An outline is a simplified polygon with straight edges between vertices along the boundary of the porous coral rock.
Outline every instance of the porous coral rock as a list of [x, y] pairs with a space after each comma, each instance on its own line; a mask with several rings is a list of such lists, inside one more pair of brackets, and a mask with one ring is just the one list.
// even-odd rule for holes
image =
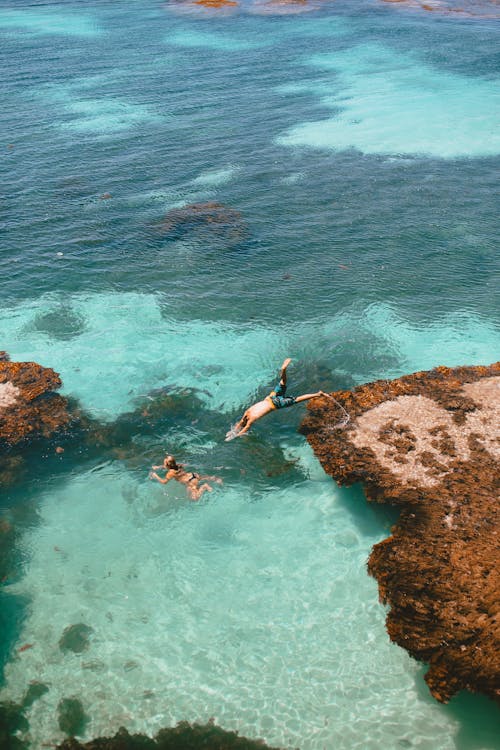
[[367, 569], [378, 581], [381, 600], [390, 606], [386, 626], [391, 639], [430, 666], [425, 678], [433, 697], [445, 703], [460, 689], [481, 692], [500, 702], [500, 580], [498, 564], [500, 553], [499, 474], [500, 440], [500, 362], [487, 367], [437, 368], [428, 372], [419, 372], [391, 381], [383, 380], [332, 394], [352, 417], [346, 428], [336, 430], [340, 408], [328, 398], [312, 401], [301, 428], [325, 470], [340, 484], [363, 483], [368, 500], [401, 506], [401, 515], [389, 538], [373, 547]]
[[40, 437], [47, 438], [55, 432], [67, 426], [71, 419], [67, 409], [67, 400], [55, 392], [61, 385], [61, 380], [55, 371], [32, 362], [18, 362], [0, 361], [0, 447], [12, 446], [25, 441]]

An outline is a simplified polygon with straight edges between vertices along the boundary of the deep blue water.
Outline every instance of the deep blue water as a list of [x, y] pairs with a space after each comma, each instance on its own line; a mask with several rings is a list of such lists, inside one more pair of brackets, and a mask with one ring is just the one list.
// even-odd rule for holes
[[[4, 695], [17, 700], [30, 679], [44, 678], [52, 687], [30, 713], [32, 747], [60, 736], [54, 714], [59, 698], [77, 690], [91, 718], [86, 737], [126, 726], [150, 732], [181, 719], [209, 719], [279, 745], [303, 748], [491, 748], [495, 729], [488, 702], [463, 696], [446, 709], [428, 697], [420, 667], [388, 641], [375, 587], [363, 568], [372, 544], [388, 534], [388, 520], [367, 508], [357, 490], [338, 490], [324, 475], [296, 432], [301, 410], [257, 426], [250, 448], [219, 445], [214, 412], [233, 418], [272, 381], [284, 355], [292, 355], [294, 389], [338, 388], [442, 364], [488, 363], [498, 358], [498, 254], [496, 248], [499, 138], [498, 25], [492, 18], [449, 16], [370, 3], [339, 2], [299, 14], [269, 13], [269, 6], [243, 4], [234, 11], [212, 12], [151, 1], [16, 2], [0, 5], [1, 133], [0, 347], [16, 358], [38, 361], [61, 372], [64, 388], [101, 419], [110, 420], [132, 407], [135, 397], [166, 384], [198, 389], [206, 410], [203, 425], [184, 432], [174, 424], [143, 448], [145, 456], [168, 447], [209, 471], [219, 464], [227, 485], [197, 507], [146, 482], [147, 473], [113, 462], [94, 467], [71, 465], [66, 475], [36, 477], [3, 497], [4, 514], [12, 516], [14, 507], [36, 508], [23, 516], [17, 581], [6, 586], [5, 631], [12, 649], [6, 655]], [[63, 627], [84, 619], [100, 634], [89, 659], [64, 661], [56, 648]], [[229, 211], [223, 224], [188, 222], [170, 234], [163, 223], [169, 210], [214, 201]], [[290, 479], [266, 477], [255, 458], [268, 439], [298, 464]], [[120, 584], [103, 583], [103, 569], [115, 565]], [[33, 640], [38, 646], [15, 657], [15, 648]], [[158, 696], [148, 703], [142, 696], [153, 686]], [[71, 549], [63, 562], [53, 551]]]

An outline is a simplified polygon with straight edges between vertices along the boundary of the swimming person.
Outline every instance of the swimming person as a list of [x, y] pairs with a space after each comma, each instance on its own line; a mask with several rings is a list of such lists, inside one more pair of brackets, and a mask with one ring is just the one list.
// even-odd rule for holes
[[322, 391], [320, 391], [295, 397], [291, 396], [286, 396], [287, 380], [286, 370], [292, 359], [288, 358], [282, 364], [279, 383], [271, 393], [264, 399], [254, 404], [246, 410], [239, 422], [226, 434], [226, 441], [231, 440], [244, 434], [248, 431], [253, 423], [270, 412], [275, 410], [289, 407], [295, 404], [325, 395]]
[[[184, 464], [178, 464], [172, 455], [167, 454], [162, 464], [158, 466], [153, 466], [149, 476], [150, 479], [154, 479], [161, 484], [166, 484], [173, 479], [185, 485], [187, 493], [190, 499], [194, 501], [198, 501], [206, 491], [211, 492], [213, 488], [205, 482], [200, 486], [199, 481], [210, 480], [222, 485], [222, 479], [216, 476], [202, 475], [194, 472], [184, 471]], [[156, 473], [156, 469], [166, 470], [167, 472], [163, 479]]]

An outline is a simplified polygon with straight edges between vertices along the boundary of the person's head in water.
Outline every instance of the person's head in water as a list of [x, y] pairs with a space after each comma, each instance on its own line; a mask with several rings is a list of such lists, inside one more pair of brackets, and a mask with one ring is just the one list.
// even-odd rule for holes
[[170, 469], [175, 470], [179, 470], [182, 466], [178, 465], [175, 459], [172, 455], [167, 455], [165, 456], [164, 463], [164, 467]]

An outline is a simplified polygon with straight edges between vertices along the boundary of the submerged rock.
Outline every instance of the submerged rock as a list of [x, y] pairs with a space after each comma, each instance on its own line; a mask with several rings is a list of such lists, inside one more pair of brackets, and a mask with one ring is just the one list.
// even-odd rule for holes
[[64, 698], [59, 701], [57, 709], [58, 715], [58, 723], [61, 731], [71, 736], [82, 735], [85, 731], [85, 727], [89, 720], [84, 711], [83, 706], [80, 700], [76, 698]]
[[392, 536], [374, 547], [368, 562], [369, 571], [378, 581], [381, 600], [390, 606], [386, 625], [391, 638], [416, 658], [430, 664], [425, 678], [434, 698], [445, 703], [460, 689], [481, 692], [500, 702], [500, 631], [499, 624], [500, 578], [498, 567], [500, 524], [498, 485], [500, 449], [500, 362], [488, 367], [437, 368], [428, 372], [420, 372], [392, 381], [384, 380], [332, 394], [350, 414], [350, 423], [338, 430], [339, 406], [326, 398], [312, 402], [301, 428], [327, 473], [344, 486], [362, 481], [368, 499], [402, 507], [400, 519], [392, 530]]
[[3, 750], [27, 750], [28, 745], [15, 735], [18, 731], [23, 732], [29, 730], [29, 724], [23, 712], [23, 707], [13, 702], [10, 701], [6, 702], [0, 702], [0, 747]]
[[246, 236], [246, 226], [239, 211], [218, 202], [203, 202], [183, 206], [168, 211], [159, 227], [160, 231], [172, 239], [179, 239], [189, 236], [204, 242], [216, 242], [218, 246], [222, 245], [230, 247], [244, 240]]
[[83, 623], [79, 623], [66, 627], [59, 641], [59, 648], [63, 651], [71, 651], [75, 653], [81, 653], [89, 648], [90, 642], [90, 637], [94, 631], [93, 628]]
[[260, 740], [252, 740], [239, 736], [237, 732], [224, 730], [210, 721], [204, 725], [181, 722], [175, 727], [160, 730], [154, 739], [141, 734], [130, 735], [123, 726], [113, 737], [105, 738], [98, 738], [82, 744], [73, 738], [65, 740], [56, 750], [267, 750], [279, 750], [279, 748], [273, 748]]
[[0, 518], [0, 581], [3, 582], [7, 580], [10, 574], [13, 561], [13, 550], [17, 540], [17, 535], [14, 525], [6, 518]]
[[29, 684], [22, 702], [23, 709], [29, 708], [30, 706], [42, 696], [50, 690], [47, 685], [38, 681], [34, 681]]
[[40, 313], [33, 321], [29, 327], [30, 330], [44, 334], [56, 340], [65, 341], [76, 337], [82, 334], [85, 329], [85, 322], [83, 317], [77, 313], [67, 304], [61, 304], [57, 308], [44, 313]]

